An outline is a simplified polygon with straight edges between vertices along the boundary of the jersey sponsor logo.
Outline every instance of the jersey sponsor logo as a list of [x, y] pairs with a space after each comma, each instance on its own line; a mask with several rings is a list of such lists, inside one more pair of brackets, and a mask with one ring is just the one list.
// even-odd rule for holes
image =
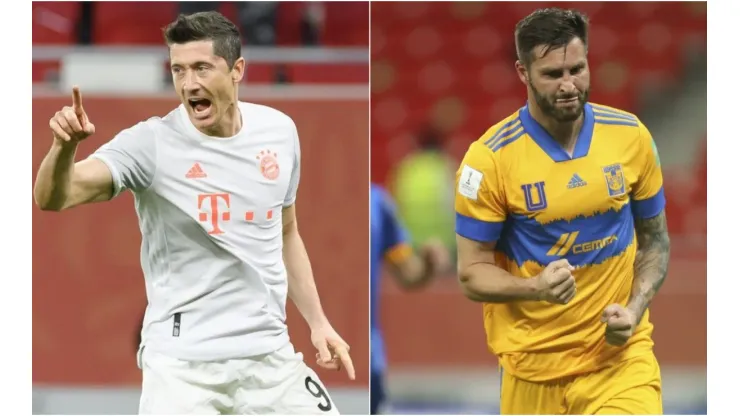
[[273, 153], [269, 150], [264, 150], [266, 151], [261, 151], [257, 158], [260, 163], [260, 171], [265, 178], [269, 180], [274, 180], [278, 178], [280, 172], [280, 168], [278, 163], [277, 154]]
[[557, 242], [552, 247], [547, 253], [547, 256], [561, 256], [565, 255], [569, 251], [576, 239], [579, 233], [578, 231], [571, 233], [566, 233], [562, 234]]
[[625, 187], [624, 176], [621, 164], [614, 164], [604, 167], [603, 168], [603, 173], [606, 181], [609, 197], [615, 197], [620, 196], [625, 194]]
[[472, 200], [477, 200], [478, 194], [483, 177], [483, 173], [474, 169], [467, 165], [464, 165], [460, 176], [458, 187], [458, 193]]
[[207, 177], [206, 173], [204, 172], [199, 163], [196, 162], [188, 171], [185, 176], [189, 179], [203, 178]]
[[616, 235], [611, 235], [607, 237], [577, 244], [575, 242], [580, 232], [576, 231], [575, 232], [562, 234], [558, 240], [547, 253], [548, 256], [563, 256], [571, 252], [574, 254], [579, 254], [586, 253], [602, 249], [612, 244], [618, 240]]
[[527, 210], [531, 212], [544, 210], [547, 206], [547, 201], [545, 191], [545, 182], [541, 181], [533, 184], [525, 184], [521, 186], [524, 193], [525, 201]]
[[[226, 232], [222, 229], [223, 223], [231, 220], [230, 204], [231, 200], [229, 193], [213, 193], [211, 194], [198, 194], [198, 208], [199, 212], [198, 219], [202, 222], [209, 222], [212, 227], [207, 234], [214, 235], [223, 234]], [[244, 216], [245, 222], [251, 222], [255, 221], [255, 211], [246, 211]], [[270, 209], [263, 213], [267, 221], [274, 219], [274, 211]]]
[[576, 172], [571, 178], [567, 185], [568, 190], [569, 189], [573, 189], [578, 187], [582, 187], [587, 185], [586, 181], [581, 178]]
[[[216, 193], [212, 194], [198, 194], [198, 210], [204, 209], [204, 204], [207, 200], [210, 204], [209, 210], [199, 212], [199, 220], [202, 222], [210, 222], [213, 228], [207, 232], [210, 234], [223, 234], [224, 232], [220, 227], [220, 221], [230, 221], [230, 214], [229, 210], [230, 206], [230, 195], [226, 193]], [[219, 200], [223, 200], [225, 203], [225, 211], [223, 208], [219, 209]]]

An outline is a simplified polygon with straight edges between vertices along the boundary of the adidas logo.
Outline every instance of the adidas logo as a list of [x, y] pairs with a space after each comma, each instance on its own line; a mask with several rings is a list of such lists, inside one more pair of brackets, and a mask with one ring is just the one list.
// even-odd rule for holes
[[586, 186], [587, 184], [577, 173], [572, 176], [572, 177], [568, 183], [567, 186], [568, 189], [571, 189], [579, 187]]
[[199, 163], [196, 162], [186, 174], [186, 178], [191, 179], [199, 178], [203, 178], [207, 177], [206, 173], [203, 171]]

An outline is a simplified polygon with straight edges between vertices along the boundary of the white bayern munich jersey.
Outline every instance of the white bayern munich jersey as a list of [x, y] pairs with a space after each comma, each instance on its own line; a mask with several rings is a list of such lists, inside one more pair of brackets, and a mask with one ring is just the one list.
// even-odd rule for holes
[[231, 138], [213, 138], [200, 133], [191, 122], [183, 104], [163, 117], [153, 117], [121, 132], [90, 156], [104, 162], [112, 172], [115, 196], [128, 189], [133, 192], [142, 236], [141, 261], [149, 304], [145, 316], [141, 342], [144, 347], [179, 359], [205, 361], [249, 357], [275, 351], [290, 342], [286, 325], [287, 274], [282, 255], [282, 208], [294, 204], [299, 181], [300, 151], [297, 131], [293, 120], [282, 112], [262, 105], [240, 102], [242, 130]]

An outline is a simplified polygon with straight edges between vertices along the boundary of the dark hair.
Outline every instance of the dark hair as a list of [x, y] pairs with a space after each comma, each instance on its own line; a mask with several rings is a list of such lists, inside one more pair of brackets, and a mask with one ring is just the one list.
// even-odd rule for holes
[[515, 31], [515, 39], [518, 58], [528, 67], [533, 60], [532, 53], [535, 47], [542, 45], [546, 47], [544, 53], [546, 54], [552, 49], [557, 49], [565, 46], [575, 38], [580, 38], [587, 50], [588, 44], [587, 34], [588, 30], [588, 18], [578, 11], [555, 8], [537, 9], [517, 23]]
[[164, 30], [164, 37], [168, 46], [175, 44], [182, 44], [195, 41], [212, 40], [214, 54], [225, 59], [231, 69], [241, 54], [241, 37], [238, 28], [230, 21], [220, 13], [215, 11], [206, 11], [188, 15], [180, 14], [175, 21], [166, 26]]

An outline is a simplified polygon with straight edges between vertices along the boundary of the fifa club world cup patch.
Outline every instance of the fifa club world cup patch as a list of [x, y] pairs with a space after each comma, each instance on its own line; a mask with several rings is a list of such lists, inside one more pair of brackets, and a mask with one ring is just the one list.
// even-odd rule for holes
[[458, 187], [458, 192], [462, 195], [473, 200], [477, 200], [478, 193], [483, 176], [483, 173], [474, 169], [467, 165], [464, 165], [460, 177]]

